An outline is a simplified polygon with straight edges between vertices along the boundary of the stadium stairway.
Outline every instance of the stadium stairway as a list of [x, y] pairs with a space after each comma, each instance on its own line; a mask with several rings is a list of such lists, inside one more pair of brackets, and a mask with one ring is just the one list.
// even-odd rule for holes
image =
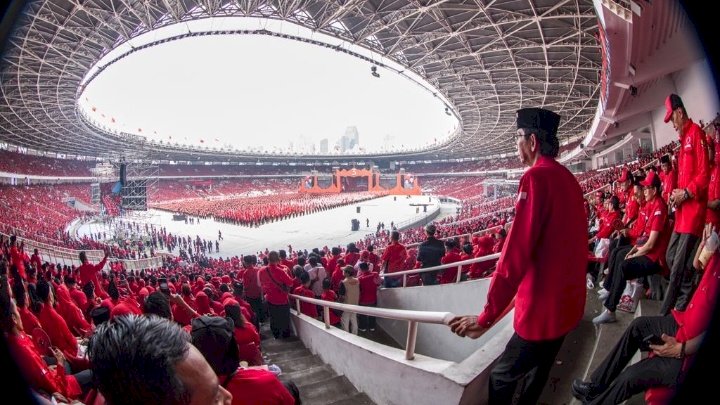
[[323, 363], [319, 357], [311, 353], [297, 337], [274, 340], [267, 322], [261, 328], [263, 354], [266, 364], [275, 364], [283, 371], [279, 377], [282, 382], [292, 381], [296, 384], [300, 391], [301, 398], [304, 405], [374, 405], [373, 401], [363, 393], [359, 392], [346, 377], [339, 375], [328, 365]]

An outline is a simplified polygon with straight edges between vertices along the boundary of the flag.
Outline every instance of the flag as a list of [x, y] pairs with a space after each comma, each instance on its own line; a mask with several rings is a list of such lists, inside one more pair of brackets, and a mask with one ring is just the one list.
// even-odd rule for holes
[[114, 123], [116, 122], [114, 118], [115, 117], [111, 117], [111, 122]]
[[138, 132], [142, 132], [142, 128], [138, 128]]
[[94, 105], [92, 108], [93, 113], [94, 112], [96, 112], [96, 108]]
[[204, 140], [202, 139], [200, 139], [200, 143], [204, 143]]

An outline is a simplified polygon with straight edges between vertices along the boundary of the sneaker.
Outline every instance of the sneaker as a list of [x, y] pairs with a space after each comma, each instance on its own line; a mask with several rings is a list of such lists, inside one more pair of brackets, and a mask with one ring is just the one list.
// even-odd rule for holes
[[372, 332], [373, 332], [377, 329], [373, 328], [368, 329]]
[[598, 299], [602, 302], [604, 302], [607, 298], [609, 295], [609, 291], [603, 289], [602, 291], [598, 293]]
[[592, 289], [595, 287], [594, 283], [593, 278], [589, 273], [586, 278], [586, 285], [587, 289]]
[[574, 397], [579, 400], [584, 404], [591, 402], [593, 400], [600, 394], [599, 389], [596, 385], [590, 382], [586, 382], [579, 379], [575, 379], [571, 386], [571, 390]]
[[368, 330], [364, 329], [359, 329], [360, 332], [365, 332]]
[[617, 321], [615, 313], [608, 310], [604, 310], [600, 315], [594, 318], [592, 322], [595, 324], [612, 323], [616, 322]]
[[268, 366], [268, 370], [277, 376], [281, 375], [282, 373], [282, 371], [280, 367], [274, 364], [272, 364]]

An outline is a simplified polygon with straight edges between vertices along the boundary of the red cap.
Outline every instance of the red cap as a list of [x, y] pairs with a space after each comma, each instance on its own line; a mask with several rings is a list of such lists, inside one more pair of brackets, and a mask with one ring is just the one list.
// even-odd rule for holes
[[665, 101], [666, 113], [664, 119], [665, 124], [670, 120], [672, 113], [675, 109], [680, 107], [684, 107], [682, 100], [677, 94], [670, 94]]
[[650, 170], [648, 174], [644, 180], [639, 183], [644, 187], [649, 187], [654, 185], [652, 184], [656, 182], [659, 183], [659, 179], [654, 171]]

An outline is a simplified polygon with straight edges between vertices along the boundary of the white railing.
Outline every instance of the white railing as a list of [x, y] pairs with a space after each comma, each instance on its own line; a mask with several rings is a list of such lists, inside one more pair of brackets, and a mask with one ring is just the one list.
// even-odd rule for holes
[[480, 257], [451, 263], [427, 268], [415, 269], [383, 274], [384, 277], [403, 277], [403, 287], [406, 287], [407, 283], [407, 276], [417, 274], [433, 271], [443, 270], [448, 268], [457, 267], [458, 270], [455, 283], [459, 283], [461, 281], [462, 269], [463, 266], [470, 264], [488, 261], [499, 259], [501, 253], [496, 253], [489, 255]]
[[406, 342], [405, 357], [408, 361], [414, 359], [415, 346], [417, 337], [417, 323], [443, 324], [447, 325], [456, 316], [452, 313], [448, 312], [416, 311], [380, 308], [344, 304], [301, 296], [290, 294], [291, 298], [296, 299], [296, 310], [299, 315], [301, 312], [301, 301], [316, 305], [323, 307], [323, 317], [326, 329], [331, 329], [330, 318], [330, 309], [334, 309], [358, 314], [408, 322], [408, 329]]

